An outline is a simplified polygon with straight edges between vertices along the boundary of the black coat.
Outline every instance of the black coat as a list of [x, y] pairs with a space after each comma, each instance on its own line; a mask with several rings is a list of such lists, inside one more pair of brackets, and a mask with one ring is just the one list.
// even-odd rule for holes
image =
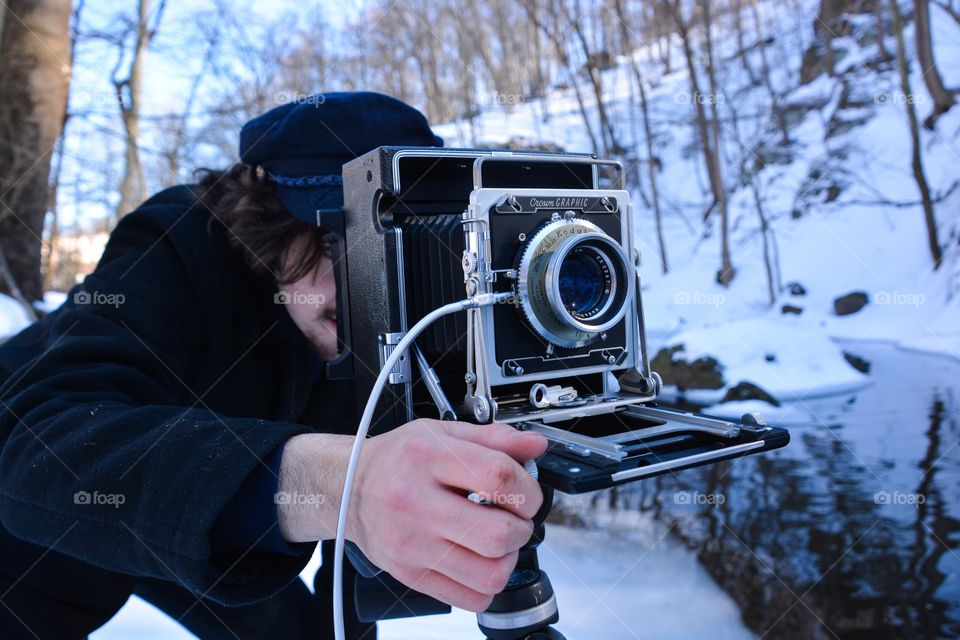
[[[266, 456], [292, 436], [319, 428], [303, 424], [315, 388], [317, 368], [308, 344], [281, 304], [274, 304], [275, 283], [252, 274], [227, 239], [228, 231], [181, 185], [158, 194], [119, 222], [95, 271], [72, 291], [63, 307], [0, 346], [0, 482], [0, 566], [14, 580], [29, 567], [31, 549], [51, 549], [65, 567], [88, 571], [84, 597], [96, 602], [100, 575], [169, 581], [221, 605], [239, 605], [262, 600], [294, 580], [309, 558], [314, 545], [305, 545], [300, 555], [218, 548], [211, 541], [211, 528], [233, 495]], [[351, 424], [326, 424], [324, 430], [350, 432]]]

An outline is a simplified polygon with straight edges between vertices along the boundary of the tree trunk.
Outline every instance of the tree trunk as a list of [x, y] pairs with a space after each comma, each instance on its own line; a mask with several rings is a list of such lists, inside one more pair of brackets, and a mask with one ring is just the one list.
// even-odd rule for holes
[[[50, 201], [49, 206], [50, 215], [47, 236], [47, 244], [41, 271], [43, 278], [43, 286], [45, 292], [54, 288], [57, 277], [59, 263], [57, 254], [60, 240], [59, 209], [59, 191], [65, 152], [65, 143], [69, 118], [70, 114], [68, 110], [70, 92], [68, 87], [67, 96], [64, 103], [60, 136], [56, 149], [56, 163], [52, 166], [49, 182]], [[73, 5], [69, 31], [69, 53], [71, 61], [75, 56], [79, 26], [84, 6], [86, 0], [76, 0]]]
[[70, 59], [68, 29], [70, 14], [70, 0], [7, 0], [0, 7], [3, 18], [0, 45], [0, 248], [8, 268], [0, 280], [0, 291], [8, 293], [19, 291], [26, 302], [40, 300], [43, 296], [41, 273], [43, 224], [50, 200], [48, 183], [53, 149], [62, 127], [71, 65]]
[[917, 53], [917, 57], [922, 73], [922, 77], [933, 100], [933, 110], [923, 121], [924, 127], [932, 130], [938, 117], [949, 110], [955, 103], [953, 94], [945, 88], [943, 81], [935, 62], [932, 44], [928, 0], [914, 0], [915, 14], [915, 30]]
[[651, 188], [652, 204], [654, 211], [656, 228], [662, 271], [665, 275], [669, 270], [666, 246], [662, 226], [662, 219], [656, 174], [659, 164], [653, 149], [653, 135], [649, 115], [649, 108], [643, 78], [638, 65], [634, 57], [633, 44], [630, 30], [627, 25], [627, 19], [623, 5], [623, 0], [614, 0], [614, 6], [620, 26], [624, 49], [629, 60], [635, 81], [638, 84], [647, 155], [646, 161], [648, 177]]
[[586, 39], [581, 22], [582, 17], [579, 11], [579, 1], [576, 5], [577, 13], [569, 23], [574, 32], [580, 45], [585, 61], [585, 69], [590, 80], [594, 94], [600, 123], [600, 131], [603, 142], [605, 156], [609, 158], [613, 155], [621, 152], [611, 121], [608, 114], [603, 93], [602, 78], [601, 73], [596, 64], [596, 56], [592, 55], [590, 47]]
[[[148, 47], [155, 33], [148, 25], [151, 0], [139, 0], [134, 46], [127, 77], [123, 80], [114, 77], [114, 84], [125, 136], [124, 170], [120, 188], [120, 199], [115, 213], [118, 219], [138, 206], [147, 196], [146, 180], [139, 153], [140, 115], [140, 105], [142, 90], [142, 76]], [[163, 2], [160, 9], [162, 13]]]
[[[766, 45], [761, 34], [765, 31], [761, 24], [756, 0], [749, 0], [754, 24], [754, 30], [760, 39], [758, 44], [761, 58], [763, 81], [771, 102], [771, 108], [776, 123], [781, 135], [781, 145], [788, 147], [791, 143], [785, 114], [776, 91], [773, 86], [771, 76], [770, 66], [766, 50]], [[877, 41], [883, 41], [879, 37]]]
[[824, 48], [824, 66], [829, 76], [835, 77], [835, 55], [833, 49], [833, 41], [835, 36], [836, 14], [834, 4], [834, 0], [821, 0], [821, 7], [819, 13], [818, 20], [821, 28], [819, 30], [823, 38]]
[[713, 153], [715, 160], [719, 188], [717, 200], [719, 206], [721, 218], [720, 222], [721, 230], [721, 267], [717, 274], [717, 282], [724, 286], [728, 286], [733, 279], [735, 274], [731, 259], [729, 245], [729, 222], [727, 200], [720, 170], [721, 143], [719, 113], [720, 94], [716, 77], [713, 50], [712, 31], [712, 22], [710, 0], [700, 0], [704, 18], [704, 29], [706, 50], [707, 72], [711, 95], [711, 124], [713, 139]]
[[[918, 123], [912, 100], [906, 99], [905, 105], [912, 142], [912, 169], [920, 194], [925, 217], [929, 248], [931, 252], [935, 270], [939, 268], [942, 262], [942, 251], [938, 241], [936, 221], [931, 197], [922, 162], [921, 147]], [[897, 58], [901, 84], [901, 90], [904, 96], [912, 96], [909, 80], [909, 71], [906, 56], [903, 32], [903, 23], [896, 0], [888, 0], [892, 19], [894, 34], [896, 38]]]
[[[715, 205], [721, 210], [721, 265], [717, 275], [717, 282], [726, 287], [733, 280], [734, 272], [729, 250], [727, 204], [719, 159], [719, 148], [714, 146], [714, 139], [719, 142], [718, 132], [714, 130], [712, 135], [703, 103], [706, 98], [701, 92], [691, 44], [688, 24], [682, 16], [679, 2], [665, 3], [671, 10], [680, 35], [689, 76], [691, 91], [691, 98], [695, 111], [696, 128], [699, 135]], [[706, 221], [713, 205], [704, 216]]]

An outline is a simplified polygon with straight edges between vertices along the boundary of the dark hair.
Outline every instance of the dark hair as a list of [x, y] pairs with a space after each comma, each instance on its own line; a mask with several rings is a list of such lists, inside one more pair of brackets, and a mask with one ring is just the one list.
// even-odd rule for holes
[[[324, 255], [329, 255], [329, 231], [302, 221], [287, 212], [272, 182], [258, 175], [254, 167], [240, 162], [225, 170], [202, 169], [197, 171], [198, 182], [193, 191], [203, 205], [211, 211], [214, 217], [226, 227], [231, 245], [243, 254], [245, 262], [254, 273], [272, 275], [281, 285], [303, 278], [318, 265]], [[288, 252], [295, 249], [300, 252], [295, 263], [285, 266]]]

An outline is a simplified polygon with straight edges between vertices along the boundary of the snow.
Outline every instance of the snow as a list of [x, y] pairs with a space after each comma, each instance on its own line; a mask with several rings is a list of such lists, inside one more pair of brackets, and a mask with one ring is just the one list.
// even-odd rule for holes
[[[844, 51], [837, 68], [848, 69], [847, 86], [822, 74], [805, 86], [797, 86], [801, 53], [813, 37], [808, 18], [816, 13], [817, 3], [809, 0], [796, 4], [768, 2], [759, 4], [774, 60], [773, 81], [785, 104], [815, 106], [791, 130], [790, 162], [766, 164], [758, 174], [759, 189], [776, 242], [782, 283], [800, 282], [807, 292], [799, 297], [782, 290], [773, 306], [768, 301], [759, 221], [750, 187], [733, 183], [740, 160], [763, 139], [771, 140], [768, 97], [762, 87], [753, 87], [732, 54], [737, 46], [732, 37], [718, 37], [719, 58], [730, 61], [721, 68], [718, 84], [724, 91], [721, 113], [735, 108], [741, 123], [723, 126], [725, 182], [729, 185], [731, 250], [737, 277], [727, 289], [714, 281], [720, 263], [718, 215], [705, 231], [701, 222], [708, 184], [693, 134], [687, 75], [679, 45], [674, 48], [673, 72], [666, 75], [646, 47], [635, 54], [646, 78], [657, 153], [664, 167], [658, 176], [670, 273], [661, 274], [653, 214], [634, 193], [636, 241], [644, 257], [642, 269], [645, 316], [653, 356], [663, 347], [684, 343], [701, 355], [713, 355], [724, 367], [731, 382], [749, 378], [781, 399], [846, 392], [864, 384], [867, 378], [852, 368], [830, 341], [886, 341], [900, 347], [960, 357], [960, 188], [936, 204], [940, 242], [946, 253], [940, 269], [933, 269], [917, 187], [910, 169], [911, 146], [904, 108], [908, 98], [922, 119], [932, 106], [915, 59], [911, 63], [911, 97], [902, 96], [895, 66], [879, 73], [861, 65], [878, 51], [876, 43], [861, 46], [851, 37], [837, 39]], [[450, 145], [496, 144], [519, 138], [528, 142], [556, 143], [568, 151], [591, 151], [571, 89], [553, 89], [544, 99], [484, 112], [471, 123], [457, 122], [437, 128]], [[925, 171], [934, 195], [947, 193], [958, 179], [960, 108], [954, 108], [938, 121], [936, 131], [921, 130]], [[632, 135], [637, 110], [630, 101], [630, 74], [623, 64], [602, 74], [608, 109], [622, 143], [641, 151], [644, 143]], [[933, 15], [935, 56], [949, 87], [960, 78], [958, 26], [936, 7]], [[858, 312], [841, 318], [833, 312], [833, 299], [856, 290], [865, 292], [871, 302]], [[844, 187], [834, 202], [810, 195], [811, 189], [826, 187], [832, 180]], [[830, 121], [864, 123], [828, 136]], [[800, 316], [782, 314], [784, 303], [802, 308]], [[913, 25], [908, 23], [904, 36], [912, 47]], [[717, 394], [702, 392], [699, 400], [717, 400]], [[853, 17], [869, 27], [872, 16]], [[768, 353], [777, 356], [775, 365], [763, 360]], [[591, 114], [596, 109], [588, 90]]]
[[788, 318], [781, 322], [771, 322], [766, 317], [742, 320], [681, 332], [673, 336], [669, 343], [684, 345], [684, 350], [676, 355], [688, 361], [715, 354], [723, 354], [722, 372], [726, 386], [717, 390], [691, 390], [684, 394], [688, 400], [701, 404], [711, 404], [722, 398], [726, 391], [740, 382], [750, 382], [760, 386], [778, 400], [801, 400], [805, 398], [849, 392], [868, 385], [870, 378], [851, 367], [844, 358], [840, 348], [820, 332], [803, 327], [798, 320]]
[[[548, 527], [546, 541], [539, 551], [541, 566], [549, 575], [557, 596], [560, 618], [557, 628], [572, 640], [605, 640], [611, 638], [656, 638], [665, 640], [710, 637], [719, 640], [734, 640], [756, 638], [739, 621], [739, 612], [731, 599], [717, 588], [693, 555], [669, 537], [666, 527], [649, 522], [644, 527], [612, 527], [606, 531], [576, 529], [554, 525]], [[380, 623], [378, 637], [387, 640], [418, 640], [458, 638], [481, 638], [474, 614], [457, 610], [453, 615]]]
[[[542, 568], [548, 573], [557, 595], [560, 617], [557, 628], [572, 640], [605, 640], [611, 638], [653, 638], [672, 640], [709, 637], [719, 640], [750, 640], [756, 637], [742, 625], [736, 604], [713, 582], [694, 556], [669, 535], [668, 529], [647, 513], [609, 513], [601, 529], [579, 529], [558, 525], [548, 525], [545, 543], [538, 549]], [[91, 640], [118, 640], [134, 637], [144, 640], [180, 640], [193, 637], [141, 598], [132, 597], [114, 619], [91, 636]], [[473, 613], [455, 609], [452, 614], [382, 622], [378, 626], [378, 637], [384, 640], [437, 640], [482, 638]], [[317, 553], [300, 577], [312, 588], [312, 575], [320, 565]]]
[[29, 324], [31, 320], [27, 312], [19, 302], [10, 296], [0, 293], [0, 342], [17, 333]]
[[66, 300], [68, 294], [64, 292], [54, 291], [49, 291], [44, 293], [44, 300], [33, 303], [36, 309], [44, 313], [50, 313], [60, 307]]

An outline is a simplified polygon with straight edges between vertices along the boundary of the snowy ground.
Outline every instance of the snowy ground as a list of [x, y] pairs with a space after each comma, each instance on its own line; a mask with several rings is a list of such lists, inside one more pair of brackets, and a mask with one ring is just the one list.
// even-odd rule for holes
[[[546, 544], [541, 547], [539, 557], [557, 592], [561, 618], [558, 628], [571, 640], [595, 640], [655, 638], [665, 640], [695, 639], [708, 637], [718, 640], [748, 640], [756, 637], [742, 625], [736, 605], [710, 578], [692, 555], [669, 536], [666, 528], [646, 515], [624, 513], [616, 515], [616, 522], [606, 522], [603, 530], [581, 530], [555, 525], [549, 525]], [[110, 623], [91, 636], [91, 640], [118, 640], [134, 637], [145, 640], [179, 640], [193, 637], [150, 605], [133, 597]], [[450, 615], [384, 622], [378, 626], [381, 640], [439, 640], [481, 638], [474, 613], [456, 610]], [[303, 575], [307, 585], [320, 560], [316, 557]]]

